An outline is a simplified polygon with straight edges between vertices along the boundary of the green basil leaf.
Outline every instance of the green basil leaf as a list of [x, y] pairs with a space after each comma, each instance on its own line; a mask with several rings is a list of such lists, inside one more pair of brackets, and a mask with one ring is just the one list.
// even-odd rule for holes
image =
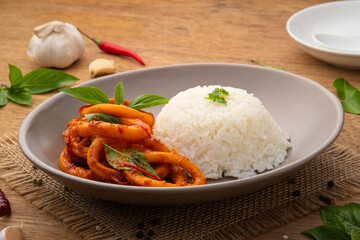
[[117, 164], [117, 163], [122, 162], [128, 162], [128, 157], [131, 156], [123, 153], [121, 153], [113, 148], [102, 142], [104, 149], [106, 159], [110, 166], [114, 168], [114, 169], [123, 170], [131, 170], [131, 168], [125, 168]]
[[334, 80], [332, 85], [336, 90], [338, 97], [343, 100], [345, 97], [345, 93], [344, 89], [345, 83], [346, 80], [343, 78], [339, 77]]
[[6, 91], [0, 88], [0, 107], [5, 106], [8, 102], [8, 95]]
[[337, 217], [338, 218], [343, 222], [347, 222], [355, 226], [360, 227], [360, 204], [354, 203], [350, 203], [343, 206], [325, 206], [321, 208], [321, 212], [323, 221], [325, 225], [332, 225], [336, 226], [337, 225], [339, 226]]
[[115, 88], [114, 93], [115, 100], [115, 104], [122, 105], [120, 104], [124, 104], [125, 96], [124, 88], [122, 82], [120, 81]]
[[353, 230], [351, 230], [351, 240], [360, 240], [360, 234], [359, 234]]
[[360, 92], [358, 91], [354, 93], [351, 98], [346, 98], [341, 102], [343, 107], [344, 111], [354, 114], [360, 114]]
[[9, 64], [8, 63], [9, 69], [9, 79], [12, 87], [16, 87], [20, 86], [23, 80], [23, 78], [21, 70], [17, 67], [13, 65]]
[[104, 103], [110, 103], [109, 99], [105, 93], [100, 89], [95, 87], [87, 86], [82, 86], [84, 87], [79, 87], [67, 88], [59, 89], [59, 91], [63, 92], [81, 101], [94, 105]]
[[336, 90], [338, 97], [343, 101], [341, 102], [343, 107], [344, 111], [354, 114], [360, 114], [360, 90], [354, 87], [347, 81], [343, 78], [336, 78], [333, 83], [333, 86]]
[[345, 240], [349, 239], [350, 240], [350, 237], [342, 230], [334, 226], [320, 226], [315, 228], [307, 230], [302, 232], [302, 234], [310, 235], [311, 236], [317, 240]]
[[62, 86], [67, 84], [71, 84], [79, 80], [79, 79], [71, 75], [58, 70], [45, 68], [38, 68], [28, 73], [23, 77], [23, 81], [20, 87], [25, 87], [29, 88], [32, 94], [36, 94], [43, 93], [56, 89]]
[[129, 104], [129, 107], [136, 109], [139, 109], [151, 107], [168, 103], [169, 99], [169, 98], [162, 97], [157, 95], [149, 94], [145, 94], [137, 97]]
[[[116, 169], [121, 170], [130, 170], [132, 169], [125, 166], [125, 167], [119, 164], [117, 164], [122, 162], [124, 163], [128, 163], [131, 165], [141, 169], [148, 173], [153, 175], [157, 177], [158, 179], [158, 176], [156, 172], [147, 161], [145, 156], [140, 152], [135, 151], [129, 152], [120, 152], [104, 143], [102, 143], [104, 147], [105, 156], [110, 166], [111, 166]], [[140, 174], [152, 178], [151, 176], [144, 173], [145, 172], [140, 172]]]
[[94, 120], [99, 121], [108, 122], [110, 123], [121, 124], [120, 118], [118, 118], [118, 117], [103, 113], [89, 113], [91, 114], [86, 114], [84, 115], [85, 117], [89, 122]]
[[24, 105], [31, 106], [32, 104], [32, 100], [31, 96], [30, 89], [26, 88], [18, 88], [10, 87], [8, 90], [7, 97], [12, 101], [19, 104]]
[[133, 158], [129, 159], [130, 164], [132, 160], [133, 162], [133, 164], [151, 174], [159, 178], [159, 177], [156, 172], [148, 162], [144, 154], [140, 152], [134, 151], [132, 151], [131, 156]]

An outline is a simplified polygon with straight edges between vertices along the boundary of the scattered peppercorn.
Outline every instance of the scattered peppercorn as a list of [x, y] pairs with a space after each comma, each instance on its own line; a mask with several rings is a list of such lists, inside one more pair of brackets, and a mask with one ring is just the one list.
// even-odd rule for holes
[[334, 186], [334, 182], [330, 180], [330, 181], [327, 182], [328, 189], [329, 188], [333, 188]]
[[155, 233], [151, 228], [148, 232], [148, 236], [154, 236]]
[[324, 195], [319, 195], [318, 198], [319, 200], [327, 204], [328, 205], [330, 205], [332, 202], [331, 198], [323, 196]]
[[296, 197], [300, 196], [300, 191], [298, 190], [296, 190], [293, 192], [293, 196]]
[[140, 239], [144, 237], [144, 233], [142, 231], [138, 231], [137, 233], [136, 231], [136, 236], [139, 240]]
[[101, 226], [98, 225], [95, 227], [96, 231], [100, 231], [102, 229]]
[[284, 240], [288, 240], [290, 238], [286, 235], [283, 235], [282, 238]]
[[2, 217], [2, 216], [10, 214], [11, 210], [11, 206], [9, 201], [5, 195], [0, 188], [0, 217]]
[[160, 225], [161, 224], [161, 220], [159, 218], [155, 218], [154, 220], [153, 218], [152, 225], [155, 226]]
[[137, 225], [138, 230], [139, 229], [143, 229], [145, 226], [143, 222], [139, 222]]
[[42, 185], [43, 184], [43, 180], [42, 179], [38, 179], [36, 183], [38, 185]]

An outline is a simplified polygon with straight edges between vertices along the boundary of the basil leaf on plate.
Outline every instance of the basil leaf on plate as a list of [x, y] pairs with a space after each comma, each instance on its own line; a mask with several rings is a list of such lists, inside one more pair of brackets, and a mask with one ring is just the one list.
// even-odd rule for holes
[[152, 94], [143, 94], [145, 95], [141, 95], [135, 98], [128, 106], [135, 109], [139, 109], [151, 107], [168, 103], [169, 99], [170, 98], [167, 98]]
[[12, 87], [16, 87], [20, 86], [23, 80], [23, 78], [21, 70], [17, 67], [13, 65], [9, 64], [8, 63], [9, 69], [9, 79]]
[[79, 100], [93, 105], [105, 103], [110, 103], [109, 99], [105, 93], [100, 89], [95, 87], [89, 86], [82, 86], [84, 87], [79, 87], [67, 88], [59, 89], [59, 91], [63, 92]]
[[32, 94], [37, 94], [47, 92], [58, 88], [64, 85], [73, 83], [79, 80], [79, 79], [73, 76], [58, 70], [45, 68], [38, 68], [28, 73], [23, 77], [23, 81], [20, 87], [25, 87], [29, 88]]
[[122, 82], [120, 81], [115, 88], [114, 92], [115, 104], [119, 105], [124, 104], [125, 96], [124, 88]]
[[89, 113], [84, 115], [85, 117], [89, 122], [94, 120], [97, 121], [101, 121], [110, 123], [121, 124], [121, 122], [119, 118], [118, 117], [103, 113]]
[[4, 106], [8, 103], [9, 99], [8, 101], [8, 95], [6, 91], [0, 88], [0, 107]]
[[32, 102], [31, 94], [29, 89], [28, 88], [24, 88], [10, 87], [9, 89], [8, 87], [7, 98], [14, 102], [22, 105], [31, 106]]

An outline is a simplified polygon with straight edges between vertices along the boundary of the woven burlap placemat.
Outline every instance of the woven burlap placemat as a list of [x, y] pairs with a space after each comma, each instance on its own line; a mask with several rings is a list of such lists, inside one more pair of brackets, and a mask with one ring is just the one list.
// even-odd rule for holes
[[165, 207], [153, 207], [129, 205], [109, 202], [82, 195], [65, 187], [45, 174], [41, 170], [34, 168], [23, 154], [18, 144], [16, 134], [3, 137], [0, 141], [0, 178], [6, 181], [8, 185], [40, 209], [52, 215], [85, 239], [136, 239], [143, 234], [143, 239], [149, 235], [153, 239], [245, 239], [259, 234], [317, 210], [323, 205], [336, 203], [337, 200], [344, 199], [355, 192], [360, 192], [360, 155], [342, 145], [335, 143], [324, 152], [312, 160], [303, 168], [290, 177], [265, 189], [230, 199], [202, 204]]

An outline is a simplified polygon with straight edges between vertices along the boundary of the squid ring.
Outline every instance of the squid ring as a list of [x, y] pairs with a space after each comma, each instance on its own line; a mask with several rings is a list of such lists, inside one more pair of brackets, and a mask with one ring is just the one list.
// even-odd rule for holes
[[59, 163], [62, 170], [63, 171], [74, 176], [76, 176], [87, 179], [92, 180], [101, 181], [102, 179], [96, 175], [90, 170], [75, 166], [71, 158], [71, 154], [68, 147], [65, 147], [60, 155]]
[[[170, 152], [158, 152], [154, 151], [152, 152], [145, 152], [144, 154], [146, 158], [149, 163], [166, 163], [175, 165], [180, 167], [187, 171], [193, 179], [193, 183], [185, 185], [187, 186], [200, 185], [207, 183], [205, 178], [198, 167], [186, 158], [180, 155]], [[146, 186], [157, 187], [174, 187], [179, 185], [171, 183], [164, 181], [159, 181], [148, 178], [139, 174], [135, 171], [124, 171], [124, 175], [129, 182], [134, 185]]]
[[[118, 138], [130, 141], [140, 140], [140, 139], [148, 137], [149, 131], [151, 131], [150, 127], [146, 124], [138, 120], [132, 120], [133, 124], [129, 126], [120, 124], [114, 124], [106, 122], [98, 121], [80, 121], [74, 126], [79, 136], [89, 138], [96, 136], [100, 136], [112, 138]], [[127, 120], [128, 122], [131, 120]]]
[[70, 153], [82, 158], [87, 158], [88, 147], [87, 146], [90, 142], [91, 139], [87, 138], [81, 139], [76, 130], [73, 126], [68, 127], [62, 134], [63, 135], [65, 143], [69, 148]]
[[150, 126], [153, 126], [155, 122], [154, 116], [150, 113], [145, 112], [131, 108], [125, 105], [105, 104], [99, 104], [95, 105], [80, 109], [80, 114], [83, 118], [85, 114], [94, 113], [103, 113], [107, 114], [121, 118], [135, 118], [140, 120], [146, 123]]

